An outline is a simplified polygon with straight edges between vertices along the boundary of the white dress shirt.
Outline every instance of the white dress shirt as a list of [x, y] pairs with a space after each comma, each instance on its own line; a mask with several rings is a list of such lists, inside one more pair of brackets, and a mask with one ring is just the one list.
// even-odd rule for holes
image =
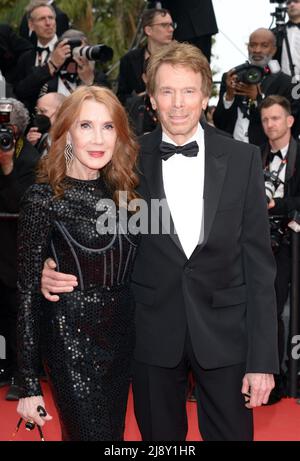
[[[245, 142], [249, 143], [248, 131], [250, 122], [248, 118], [244, 116], [240, 108], [238, 106], [237, 111], [237, 118], [234, 129], [233, 136], [234, 139]], [[225, 110], [226, 110], [230, 109], [234, 101], [234, 99], [231, 101], [227, 101], [226, 98], [226, 92], [223, 96], [223, 103]]]
[[43, 65], [43, 64], [49, 60], [50, 55], [53, 51], [55, 45], [58, 40], [57, 36], [56, 35], [46, 44], [41, 44], [38, 40], [37, 45], [38, 47], [42, 47], [43, 48], [49, 47], [50, 53], [46, 52], [48, 51], [43, 51], [40, 59], [38, 53], [36, 53], [36, 57], [35, 66]]
[[[202, 238], [202, 231], [204, 222], [203, 215], [204, 168], [205, 164], [204, 131], [199, 123], [197, 131], [185, 144], [194, 141], [198, 142], [199, 150], [197, 157], [187, 157], [181, 154], [175, 154], [167, 160], [162, 162], [163, 183], [167, 201], [170, 209], [176, 232], [187, 258], [189, 258], [198, 244]], [[169, 143], [176, 145], [163, 131], [162, 140]]]
[[[300, 29], [296, 26], [292, 27], [287, 27], [286, 29], [293, 63], [295, 66], [294, 70], [296, 76], [300, 76]], [[282, 71], [291, 76], [291, 74], [285, 40], [283, 43], [282, 50], [281, 63]]]
[[[270, 163], [269, 168], [270, 171], [278, 171], [282, 162], [282, 158], [281, 160], [278, 156], [275, 156], [272, 162]], [[284, 196], [284, 184], [280, 184], [276, 190], [274, 194], [274, 198], [283, 198]], [[279, 174], [279, 179], [284, 182], [285, 181], [286, 169], [286, 165], [285, 163]], [[286, 158], [289, 146], [289, 143], [288, 145], [281, 149], [281, 153], [284, 161], [285, 157]], [[271, 150], [271, 152], [275, 152], [273, 151]]]

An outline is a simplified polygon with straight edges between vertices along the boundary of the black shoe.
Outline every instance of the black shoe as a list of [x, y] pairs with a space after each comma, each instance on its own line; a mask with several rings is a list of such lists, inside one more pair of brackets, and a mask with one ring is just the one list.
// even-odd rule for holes
[[6, 395], [5, 399], [8, 401], [18, 401], [21, 396], [21, 389], [17, 382], [16, 378], [12, 377], [11, 380], [10, 386]]
[[0, 369], [0, 388], [10, 384], [11, 382], [11, 374], [8, 370], [4, 369]]

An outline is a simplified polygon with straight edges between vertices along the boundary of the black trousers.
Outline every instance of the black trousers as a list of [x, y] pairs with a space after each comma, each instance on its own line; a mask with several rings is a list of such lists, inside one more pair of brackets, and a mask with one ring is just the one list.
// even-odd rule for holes
[[275, 286], [277, 307], [278, 331], [278, 342], [279, 362], [281, 366], [283, 361], [284, 355], [285, 344], [288, 339], [285, 334], [284, 322], [283, 321], [282, 316], [284, 309], [285, 304], [288, 298], [291, 278], [291, 250], [290, 245], [282, 244], [279, 249], [277, 253], [275, 253], [275, 258], [277, 269], [275, 282]]
[[189, 369], [192, 369], [195, 379], [198, 410], [198, 421], [200, 433], [205, 441], [253, 441], [253, 419], [252, 410], [246, 409], [244, 398], [241, 393], [242, 381], [245, 371], [245, 364], [241, 364], [212, 370], [205, 370], [199, 365], [194, 355], [190, 339], [188, 334], [182, 359], [175, 368], [158, 367], [135, 361], [133, 368], [133, 390], [135, 414], [143, 441], [185, 441], [187, 433], [186, 401]]

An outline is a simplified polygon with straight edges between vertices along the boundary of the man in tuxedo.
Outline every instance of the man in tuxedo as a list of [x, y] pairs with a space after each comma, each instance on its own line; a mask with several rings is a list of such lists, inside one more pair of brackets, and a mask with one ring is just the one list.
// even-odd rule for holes
[[144, 33], [147, 38], [147, 42], [145, 46], [130, 50], [120, 59], [120, 67], [118, 81], [118, 86], [117, 95], [122, 104], [126, 105], [127, 100], [133, 95], [141, 95], [145, 93], [145, 84], [142, 77], [146, 60], [163, 46], [169, 43], [172, 39], [175, 26], [168, 10], [164, 9], [150, 9], [143, 12], [142, 23], [142, 28]]
[[[290, 76], [287, 75], [281, 71], [278, 62], [271, 61], [276, 51], [276, 42], [275, 35], [268, 29], [261, 28], [255, 31], [250, 35], [248, 47], [249, 58], [249, 62], [264, 69], [264, 74], [262, 80], [259, 84], [246, 83], [239, 81], [234, 68], [223, 75], [218, 102], [213, 118], [216, 127], [228, 132], [236, 139], [241, 141], [253, 143], [259, 146], [267, 141], [262, 127], [259, 110], [259, 105], [266, 96], [273, 94], [281, 95], [286, 97], [291, 101], [294, 115], [298, 112], [298, 108], [299, 104], [297, 100], [293, 100], [292, 95], [293, 84]], [[273, 74], [271, 70], [277, 64], [279, 70]]]
[[177, 23], [177, 27], [174, 33], [174, 38], [181, 42], [188, 42], [195, 45], [200, 48], [210, 62], [211, 54], [212, 36], [218, 32], [218, 29], [213, 6], [212, 0], [163, 0], [159, 3], [165, 8], [169, 10], [173, 19]]
[[280, 374], [275, 377], [275, 386], [270, 395], [269, 404], [278, 402], [286, 393], [287, 382], [283, 363], [285, 347], [288, 341], [285, 337], [284, 324], [282, 317], [285, 304], [288, 299], [289, 287], [291, 279], [291, 258], [290, 235], [287, 225], [290, 220], [290, 213], [296, 210], [300, 210], [300, 144], [291, 136], [291, 128], [294, 122], [289, 101], [283, 97], [274, 95], [266, 98], [261, 104], [261, 116], [263, 128], [269, 142], [261, 147], [264, 170], [273, 174], [274, 179], [266, 181], [266, 185], [268, 193], [268, 205], [270, 218], [271, 238], [277, 269], [275, 284], [277, 303], [279, 362], [281, 366]]
[[[132, 287], [136, 303], [136, 345], [133, 372], [133, 385], [135, 412], [143, 440], [168, 441], [185, 440], [187, 432], [186, 397], [188, 375], [191, 367], [195, 378], [198, 397], [199, 423], [203, 440], [253, 440], [252, 407], [266, 403], [274, 383], [272, 374], [278, 371], [275, 293], [274, 288], [275, 268], [270, 244], [268, 220], [260, 153], [256, 147], [234, 141], [208, 125], [201, 126], [199, 120], [206, 107], [211, 90], [212, 78], [207, 60], [194, 45], [172, 42], [151, 57], [147, 71], [147, 85], [152, 105], [159, 115], [161, 126], [141, 138], [139, 194], [148, 206], [151, 225], [148, 232], [143, 232], [132, 276]], [[76, 285], [76, 277], [54, 272], [55, 263], [47, 261], [45, 265], [42, 280], [42, 290], [47, 299], [54, 302], [59, 298], [55, 293], [72, 290]]]
[[37, 6], [30, 14], [29, 20], [36, 33], [38, 40], [38, 44], [36, 48], [31, 51], [26, 53], [20, 58], [17, 68], [17, 72], [19, 76], [19, 80], [15, 87], [15, 93], [20, 100], [25, 103], [30, 112], [33, 112], [38, 97], [49, 92], [58, 92], [67, 96], [80, 84], [91, 84], [95, 81], [99, 83], [104, 83], [102, 75], [96, 76], [94, 66], [94, 62], [88, 60], [84, 57], [73, 57], [70, 45], [68, 39], [75, 39], [80, 40], [82, 44], [87, 45], [87, 39], [83, 32], [73, 29], [67, 30], [57, 42], [55, 19], [55, 13], [51, 6]]
[[70, 25], [69, 24], [70, 22], [67, 14], [62, 11], [56, 4], [55, 0], [32, 0], [28, 5], [25, 10], [26, 12], [22, 18], [19, 30], [20, 36], [26, 38], [24, 39], [30, 40], [35, 47], [37, 43], [37, 37], [35, 31], [28, 27], [28, 12], [30, 12], [33, 5], [38, 5], [36, 4], [45, 5], [51, 5], [55, 12], [56, 18], [56, 22], [57, 34], [59, 38], [65, 31], [69, 29]]
[[[300, 79], [300, 0], [287, 0], [287, 11], [289, 18], [288, 22], [285, 25], [277, 27], [273, 30], [277, 39], [277, 52], [275, 57], [280, 62], [283, 72], [289, 75], [292, 75], [292, 68], [298, 82]], [[288, 57], [288, 53], [286, 41], [284, 39], [284, 28], [286, 32], [291, 55], [291, 63]]]

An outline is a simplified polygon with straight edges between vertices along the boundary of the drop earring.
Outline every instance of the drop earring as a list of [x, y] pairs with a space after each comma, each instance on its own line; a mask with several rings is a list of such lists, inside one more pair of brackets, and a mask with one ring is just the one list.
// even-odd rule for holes
[[69, 170], [71, 165], [74, 158], [73, 150], [70, 137], [68, 133], [67, 137], [66, 144], [64, 151], [64, 154], [66, 166], [66, 170], [68, 171]]

